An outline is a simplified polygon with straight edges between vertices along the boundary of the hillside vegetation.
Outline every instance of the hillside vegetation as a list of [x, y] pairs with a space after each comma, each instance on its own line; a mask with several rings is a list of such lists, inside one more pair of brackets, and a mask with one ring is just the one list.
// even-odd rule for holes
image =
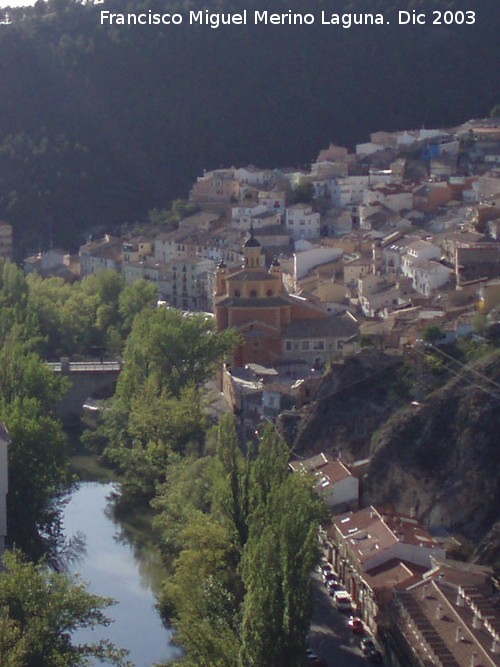
[[[256, 163], [268, 167], [304, 164], [331, 141], [347, 144], [366, 139], [371, 130], [457, 124], [468, 117], [486, 115], [498, 100], [498, 17], [496, 0], [471, 0], [462, 8], [476, 11], [475, 26], [397, 26], [396, 10], [442, 8], [442, 2], [332, 0], [311, 5], [300, 0], [253, 2], [251, 10], [316, 12], [317, 20], [313, 26], [233, 26], [213, 29], [208, 26], [117, 26], [100, 24], [100, 12], [164, 12], [206, 8], [213, 11], [240, 11], [249, 5], [241, 0], [177, 2], [173, 0], [108, 0], [103, 4], [81, 3], [70, 0], [39, 0], [33, 8], [10, 10], [11, 23], [0, 30], [0, 83], [3, 91], [0, 112], [0, 218], [15, 224], [18, 255], [51, 245], [76, 246], [91, 226], [109, 229], [115, 224], [144, 218], [149, 209], [166, 206], [174, 197], [185, 197], [191, 183], [202, 171], [223, 165]], [[391, 18], [391, 26], [320, 26], [322, 10], [329, 12], [382, 11]], [[455, 0], [445, 8], [459, 9], [463, 3]]]

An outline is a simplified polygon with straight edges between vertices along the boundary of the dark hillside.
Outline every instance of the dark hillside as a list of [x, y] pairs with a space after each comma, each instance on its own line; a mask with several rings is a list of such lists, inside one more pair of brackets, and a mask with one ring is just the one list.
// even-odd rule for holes
[[[51, 243], [75, 245], [88, 225], [110, 225], [144, 217], [149, 208], [165, 206], [173, 197], [185, 196], [191, 183], [201, 171], [222, 165], [256, 163], [265, 166], [298, 165], [310, 160], [331, 141], [351, 145], [376, 130], [456, 124], [469, 117], [486, 115], [500, 97], [498, 74], [498, 8], [496, 0], [471, 0], [465, 9], [476, 9], [475, 26], [396, 26], [396, 14], [407, 2], [329, 0], [312, 3], [278, 0], [252, 3], [251, 10], [315, 12], [316, 20], [313, 26], [232, 26], [213, 29], [208, 26], [120, 26], [100, 25], [100, 10], [119, 12], [179, 11], [185, 15], [202, 3], [165, 0], [108, 0], [102, 4], [81, 4], [72, 0], [39, 1], [35, 7], [11, 12], [13, 23], [0, 29], [0, 217], [14, 223], [20, 254]], [[322, 9], [328, 12], [384, 11], [391, 25], [342, 27], [320, 25]], [[238, 11], [250, 6], [241, 0], [203, 3], [213, 11]], [[444, 3], [415, 1], [411, 7], [437, 8]], [[463, 3], [455, 0], [446, 5], [457, 10]]]

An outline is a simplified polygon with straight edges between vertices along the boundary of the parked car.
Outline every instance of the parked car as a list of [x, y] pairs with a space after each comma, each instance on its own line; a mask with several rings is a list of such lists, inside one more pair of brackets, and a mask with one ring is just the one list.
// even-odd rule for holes
[[342, 585], [337, 582], [333, 580], [331, 580], [326, 583], [328, 592], [332, 597], [334, 596], [336, 592], [344, 590]]
[[364, 655], [368, 656], [370, 652], [376, 650], [375, 643], [374, 645], [373, 639], [369, 638], [370, 637], [366, 637], [360, 640], [360, 647]]
[[324, 584], [327, 585], [331, 580], [331, 582], [335, 582], [337, 581], [337, 577], [332, 573], [334, 572], [325, 572], [322, 577]]
[[344, 591], [336, 591], [333, 597], [334, 603], [336, 607], [339, 611], [343, 611], [352, 612], [352, 599], [350, 595]]
[[349, 626], [353, 633], [358, 634], [363, 634], [364, 632], [364, 628], [362, 620], [358, 617], [354, 616], [350, 616], [348, 623]]
[[308, 648], [306, 651], [307, 664], [311, 667], [328, 667], [325, 661], [316, 655], [316, 654], [313, 650]]

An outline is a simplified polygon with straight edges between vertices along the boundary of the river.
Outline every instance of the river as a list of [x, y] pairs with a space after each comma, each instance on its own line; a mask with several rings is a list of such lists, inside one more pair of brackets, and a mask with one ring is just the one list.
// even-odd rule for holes
[[[98, 631], [84, 630], [75, 633], [74, 638], [78, 641], [94, 640], [102, 638], [110, 639], [116, 646], [130, 650], [129, 658], [136, 667], [148, 667], [179, 655], [178, 649], [171, 644], [171, 633], [164, 628], [155, 606], [155, 594], [164, 575], [159, 555], [146, 540], [129, 539], [127, 530], [113, 515], [109, 498], [115, 487], [114, 483], [91, 482], [81, 482], [73, 493], [64, 511], [64, 530], [67, 538], [78, 534], [85, 538], [85, 551], [82, 556], [70, 569], [74, 572], [78, 572], [93, 593], [114, 598], [118, 603], [107, 610], [107, 615], [115, 621], [108, 627]], [[95, 666], [109, 664], [96, 661]]]

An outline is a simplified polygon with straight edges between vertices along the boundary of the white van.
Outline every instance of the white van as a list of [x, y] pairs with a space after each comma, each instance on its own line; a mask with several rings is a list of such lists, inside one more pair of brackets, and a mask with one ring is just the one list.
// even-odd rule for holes
[[343, 591], [336, 591], [336, 592], [333, 598], [334, 603], [336, 607], [339, 611], [352, 611], [352, 598], [347, 592]]

